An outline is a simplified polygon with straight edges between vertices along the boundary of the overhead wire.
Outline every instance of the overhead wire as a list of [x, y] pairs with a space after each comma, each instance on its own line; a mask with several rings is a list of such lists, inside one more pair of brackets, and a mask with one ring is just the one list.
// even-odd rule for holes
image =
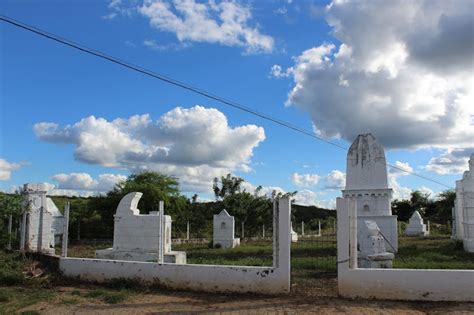
[[[75, 49], [121, 66], [126, 68], [154, 78], [213, 100], [242, 111], [300, 133], [341, 149], [347, 150], [347, 147], [331, 141], [317, 135], [312, 132], [299, 127], [287, 122], [260, 112], [254, 109], [244, 105], [219, 96], [189, 84], [144, 68], [131, 63], [109, 55], [95, 49], [89, 48], [57, 35], [11, 18], [4, 15], [0, 15], [0, 20], [38, 35]], [[452, 187], [438, 181], [387, 163], [386, 165], [393, 168], [412, 175], [448, 188]]]

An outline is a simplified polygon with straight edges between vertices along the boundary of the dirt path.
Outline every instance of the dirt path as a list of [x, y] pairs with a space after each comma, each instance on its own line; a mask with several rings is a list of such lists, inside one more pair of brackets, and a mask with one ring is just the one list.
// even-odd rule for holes
[[137, 294], [129, 296], [124, 302], [117, 304], [106, 304], [97, 300], [85, 299], [77, 300], [75, 305], [64, 305], [74, 288], [60, 288], [61, 292], [55, 300], [48, 303], [40, 303], [22, 310], [36, 310], [43, 314], [474, 314], [474, 303], [443, 303], [382, 301], [366, 300], [349, 300], [336, 297], [326, 294], [320, 295], [309, 292], [305, 294], [296, 293], [286, 296], [259, 296], [211, 294], [187, 292], [168, 292], [148, 294]]

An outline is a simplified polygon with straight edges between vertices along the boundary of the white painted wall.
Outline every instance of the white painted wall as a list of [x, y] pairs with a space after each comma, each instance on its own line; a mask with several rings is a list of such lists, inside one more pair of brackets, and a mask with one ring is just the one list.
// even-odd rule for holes
[[474, 301], [474, 270], [398, 269], [366, 269], [349, 267], [349, 245], [358, 240], [351, 240], [349, 230], [349, 198], [337, 198], [337, 216], [338, 228], [337, 232], [338, 252], [338, 291], [341, 296], [353, 298], [369, 298], [399, 300], [420, 300], [443, 301]]
[[288, 293], [290, 289], [290, 220], [291, 206], [289, 198], [280, 199], [275, 218], [278, 226], [278, 233], [275, 237], [274, 267], [226, 266], [200, 265], [189, 265], [145, 262], [75, 258], [69, 258], [61, 257], [60, 262], [60, 270], [66, 276], [101, 282], [115, 278], [121, 278], [138, 279], [144, 282], [156, 282], [168, 287], [179, 289], [188, 289], [212, 292], [245, 292], [273, 294], [278, 293]]

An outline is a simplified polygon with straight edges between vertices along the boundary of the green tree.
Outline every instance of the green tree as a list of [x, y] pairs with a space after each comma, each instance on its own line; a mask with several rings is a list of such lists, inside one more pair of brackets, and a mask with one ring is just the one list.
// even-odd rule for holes
[[217, 200], [222, 199], [230, 195], [236, 194], [241, 192], [241, 184], [245, 181], [239, 177], [235, 177], [228, 173], [225, 177], [221, 175], [220, 183], [218, 177], [214, 178], [213, 187], [212, 186], [216, 199]]

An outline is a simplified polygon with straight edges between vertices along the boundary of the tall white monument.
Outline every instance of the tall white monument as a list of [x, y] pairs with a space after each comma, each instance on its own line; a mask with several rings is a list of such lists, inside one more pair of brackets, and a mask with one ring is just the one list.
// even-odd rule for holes
[[461, 180], [456, 181], [456, 196], [454, 214], [454, 219], [456, 226], [456, 233], [455, 238], [463, 241], [464, 249], [469, 252], [474, 252], [474, 153], [470, 155], [469, 166], [469, 170], [464, 172], [463, 177]]
[[213, 247], [219, 246], [223, 248], [232, 248], [236, 247], [240, 245], [240, 239], [234, 237], [235, 231], [235, 221], [233, 216], [232, 216], [224, 209], [218, 214], [213, 217]]
[[24, 249], [30, 251], [42, 252], [51, 254], [55, 253], [54, 249], [55, 243], [63, 233], [64, 218], [52, 200], [46, 196], [47, 192], [47, 187], [43, 184], [38, 184], [28, 183], [23, 186], [22, 196], [23, 194], [23, 216], [20, 228], [21, 240], [22, 244], [20, 246]]
[[372, 221], [376, 223], [379, 228], [381, 233], [386, 239], [386, 249], [390, 252], [396, 252], [398, 248], [397, 216], [392, 215], [391, 204], [392, 189], [388, 187], [386, 162], [384, 150], [373, 135], [369, 133], [360, 135], [355, 139], [350, 148], [347, 155], [346, 182], [346, 187], [342, 192], [344, 198], [355, 198], [357, 203], [358, 223], [358, 238], [360, 242], [368, 241], [364, 227], [366, 221]]
[[[171, 217], [157, 211], [153, 211], [148, 214], [141, 214], [137, 206], [143, 194], [139, 192], [132, 192], [123, 197], [118, 205], [114, 219], [114, 236], [112, 248], [96, 251], [96, 257], [102, 259], [120, 260], [141, 261], [158, 261], [162, 258], [164, 263], [171, 263], [186, 264], [186, 253], [181, 251], [172, 251], [171, 246]], [[160, 222], [161, 217], [163, 221]]]

